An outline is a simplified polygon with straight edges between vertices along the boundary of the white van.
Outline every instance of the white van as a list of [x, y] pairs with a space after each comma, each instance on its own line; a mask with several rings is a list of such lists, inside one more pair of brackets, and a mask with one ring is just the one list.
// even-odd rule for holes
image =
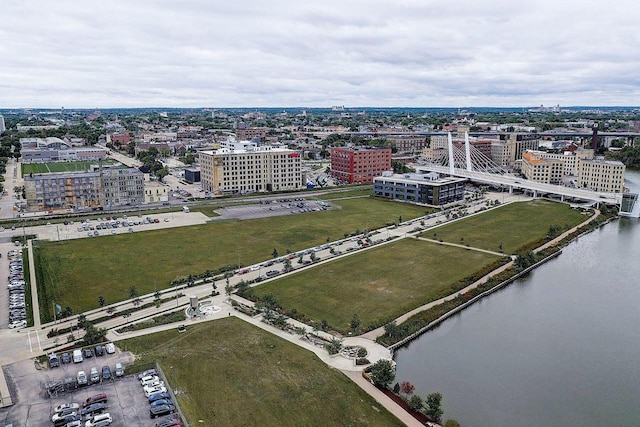
[[77, 349], [73, 351], [73, 362], [75, 363], [79, 363], [83, 362], [83, 358], [81, 349]]

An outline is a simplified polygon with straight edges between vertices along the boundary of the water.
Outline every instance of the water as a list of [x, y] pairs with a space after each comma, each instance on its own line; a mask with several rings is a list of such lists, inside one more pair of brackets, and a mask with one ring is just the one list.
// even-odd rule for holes
[[[621, 219], [579, 239], [565, 248], [562, 255], [518, 281], [467, 309], [397, 352], [397, 381], [408, 380], [416, 386], [416, 392], [424, 397], [433, 390], [443, 393], [444, 418], [455, 418], [464, 427], [503, 426], [640, 426], [640, 265], [640, 225], [636, 219]], [[629, 177], [632, 188], [640, 184], [640, 173], [631, 173]]]

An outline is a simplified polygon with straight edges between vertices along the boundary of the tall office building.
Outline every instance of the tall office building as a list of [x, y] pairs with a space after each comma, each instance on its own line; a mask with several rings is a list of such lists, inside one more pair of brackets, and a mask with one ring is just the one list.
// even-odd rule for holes
[[0, 116], [0, 134], [1, 134], [6, 130], [4, 118], [1, 114]]
[[345, 183], [372, 183], [375, 177], [382, 176], [383, 172], [388, 171], [392, 169], [392, 152], [391, 148], [342, 148], [334, 147], [330, 149], [331, 169], [331, 175], [336, 179]]

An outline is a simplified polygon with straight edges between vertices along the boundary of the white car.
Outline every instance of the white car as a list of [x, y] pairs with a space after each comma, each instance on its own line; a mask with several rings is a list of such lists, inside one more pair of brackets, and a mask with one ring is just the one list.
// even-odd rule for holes
[[159, 381], [159, 377], [156, 375], [149, 375], [140, 379], [140, 382], [142, 386], [144, 386], [154, 382]]
[[106, 353], [111, 354], [115, 353], [115, 345], [112, 343], [108, 343], [105, 345], [105, 349]]
[[65, 403], [57, 406], [54, 410], [55, 413], [58, 413], [66, 409], [79, 409], [80, 405], [77, 403], [72, 402], [70, 403]]
[[16, 321], [9, 324], [8, 327], [13, 329], [14, 328], [22, 328], [26, 327], [27, 323], [26, 320], [19, 320], [21, 321]]
[[85, 423], [85, 427], [92, 427], [100, 423], [105, 421], [109, 423], [112, 423], [112, 418], [109, 413], [105, 413], [97, 415], [94, 416]]
[[68, 409], [63, 410], [53, 415], [51, 419], [52, 422], [55, 423], [58, 421], [62, 420], [69, 416], [74, 416], [77, 414], [76, 410], [72, 408], [68, 408]]
[[167, 391], [166, 387], [162, 386], [155, 386], [151, 387], [145, 386], [143, 389], [144, 393], [147, 398], [151, 395], [155, 393], [162, 393]]

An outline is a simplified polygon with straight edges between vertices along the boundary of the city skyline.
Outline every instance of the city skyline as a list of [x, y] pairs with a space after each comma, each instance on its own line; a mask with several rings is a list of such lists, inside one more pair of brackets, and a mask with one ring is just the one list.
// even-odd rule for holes
[[309, 5], [280, 0], [261, 4], [244, 0], [232, 3], [198, 0], [185, 2], [143, 1], [128, 4], [120, 0], [91, 6], [90, 11], [78, 0], [54, 2], [35, 0], [3, 5], [6, 19], [0, 29], [2, 65], [0, 69], [0, 108], [255, 107], [299, 106], [304, 107], [327, 107], [333, 105], [386, 107], [512, 107], [566, 105], [634, 106], [640, 94], [640, 79], [637, 73], [640, 58], [634, 49], [640, 37], [633, 29], [640, 12], [630, 0], [620, 0], [603, 9], [598, 2], [546, 1], [523, 5], [505, 1], [463, 1], [452, 4], [441, 1], [330, 1]]

